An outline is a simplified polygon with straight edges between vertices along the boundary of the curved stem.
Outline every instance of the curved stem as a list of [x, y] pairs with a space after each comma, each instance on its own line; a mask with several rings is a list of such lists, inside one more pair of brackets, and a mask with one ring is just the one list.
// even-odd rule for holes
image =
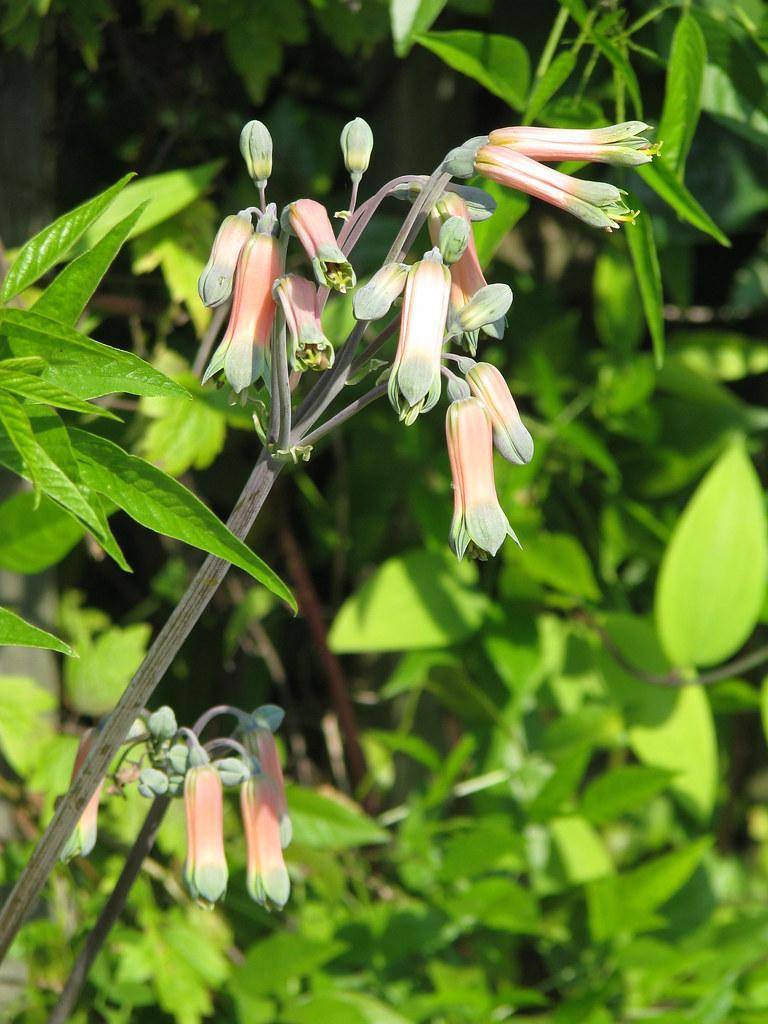
[[399, 313], [390, 320], [390, 321], [377, 337], [373, 339], [360, 355], [355, 358], [350, 369], [350, 377], [353, 377], [381, 349], [396, 331], [400, 321], [400, 315]]
[[242, 744], [230, 737], [219, 737], [209, 741], [204, 745], [204, 749], [210, 753], [213, 749], [224, 747], [234, 750], [243, 757], [250, 763], [254, 760], [253, 756]]
[[209, 723], [215, 718], [222, 715], [231, 715], [237, 718], [240, 724], [251, 717], [241, 709], [229, 704], [221, 704], [210, 708], [199, 717], [192, 727], [192, 731], [199, 736]]

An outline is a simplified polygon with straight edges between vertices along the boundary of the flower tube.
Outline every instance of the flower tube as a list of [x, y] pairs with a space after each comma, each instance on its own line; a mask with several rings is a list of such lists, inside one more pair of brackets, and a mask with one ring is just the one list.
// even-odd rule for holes
[[[60, 854], [61, 861], [66, 862], [77, 856], [87, 856], [92, 850], [95, 844], [97, 836], [97, 821], [100, 796], [103, 785], [103, 780], [99, 784], [95, 792], [88, 802], [75, 828], [67, 840]], [[83, 733], [78, 747], [70, 781], [74, 780], [86, 759], [93, 744], [94, 730], [89, 728]]]
[[497, 553], [507, 535], [517, 539], [498, 501], [494, 482], [492, 426], [490, 417], [483, 404], [477, 397], [456, 400], [449, 406], [446, 418], [446, 436], [454, 490], [454, 511], [450, 533], [450, 546], [460, 560], [466, 552], [472, 557], [484, 560]]
[[450, 290], [450, 276], [448, 268], [444, 266], [438, 250], [434, 249], [410, 268], [406, 282], [397, 350], [389, 378], [388, 391], [390, 401], [402, 421], [409, 425], [415, 421], [419, 414], [432, 408], [439, 399], [441, 387], [441, 356], [447, 318]]
[[356, 278], [353, 268], [339, 247], [325, 207], [312, 199], [301, 199], [290, 204], [287, 208], [288, 224], [291, 230], [298, 238], [311, 261], [318, 284], [343, 293], [356, 285]]
[[302, 371], [309, 369], [324, 370], [333, 365], [334, 353], [332, 344], [324, 334], [320, 318], [317, 289], [311, 282], [297, 275], [291, 274], [279, 279], [275, 284], [273, 291], [275, 298], [280, 302], [291, 339], [290, 359], [292, 368]]
[[253, 233], [250, 214], [239, 214], [226, 217], [219, 228], [213, 243], [209, 259], [199, 278], [198, 285], [199, 296], [205, 306], [212, 307], [220, 305], [229, 298], [232, 291], [233, 280], [238, 261], [243, 248]]
[[500, 453], [507, 461], [517, 464], [528, 464], [531, 460], [534, 448], [531, 436], [521, 419], [514, 399], [501, 372], [492, 363], [478, 362], [466, 373], [466, 379], [474, 396], [482, 401], [491, 419], [494, 445]]
[[223, 789], [219, 773], [211, 763], [205, 763], [189, 769], [185, 777], [184, 791], [187, 837], [187, 855], [184, 871], [185, 880], [194, 898], [204, 906], [211, 906], [226, 894], [228, 872], [223, 839]]
[[489, 134], [490, 145], [507, 147], [531, 158], [545, 162], [572, 160], [595, 162], [620, 166], [636, 166], [651, 162], [660, 147], [641, 136], [650, 126], [640, 121], [629, 121], [599, 129], [556, 129], [521, 126], [498, 129]]
[[278, 240], [269, 233], [255, 233], [241, 251], [236, 271], [233, 303], [226, 332], [203, 377], [203, 384], [222, 368], [228, 382], [237, 394], [261, 378], [268, 379], [268, 352], [276, 308], [272, 293], [273, 282], [281, 275], [282, 263]]
[[619, 227], [621, 222], [634, 220], [636, 216], [624, 203], [621, 190], [610, 184], [579, 179], [559, 172], [507, 147], [485, 145], [478, 150], [475, 161], [476, 172], [507, 187], [515, 188], [567, 211], [592, 226], [611, 231]]
[[247, 848], [247, 886], [250, 896], [263, 907], [273, 903], [280, 910], [287, 902], [290, 892], [290, 881], [283, 858], [277, 796], [275, 785], [265, 774], [254, 774], [241, 785], [241, 809]]

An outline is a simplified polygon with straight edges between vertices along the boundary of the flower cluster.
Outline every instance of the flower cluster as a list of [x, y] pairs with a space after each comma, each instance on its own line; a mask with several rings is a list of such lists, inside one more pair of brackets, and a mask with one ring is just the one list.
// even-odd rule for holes
[[[386, 391], [399, 420], [409, 426], [439, 403], [445, 379], [450, 400], [445, 429], [454, 488], [454, 512], [449, 541], [458, 558], [494, 556], [507, 536], [515, 536], [495, 494], [493, 448], [511, 463], [526, 464], [533, 457], [533, 442], [501, 373], [490, 363], [473, 361], [482, 337], [502, 341], [513, 293], [506, 283], [487, 283], [473, 234], [473, 222], [492, 216], [496, 204], [483, 189], [449, 182], [450, 178], [479, 176], [539, 198], [609, 233], [636, 217], [620, 187], [563, 173], [547, 164], [563, 161], [595, 162], [628, 168], [649, 162], [659, 149], [644, 136], [649, 126], [637, 120], [591, 130], [566, 130], [520, 126], [497, 129], [451, 150], [438, 170], [446, 184], [422, 197], [434, 179], [418, 176], [395, 179], [355, 210], [358, 187], [370, 161], [374, 138], [368, 124], [356, 117], [341, 131], [341, 148], [352, 185], [350, 209], [335, 215], [345, 221], [337, 239], [324, 205], [304, 197], [288, 204], [278, 219], [274, 205], [265, 205], [265, 189], [272, 170], [272, 141], [266, 126], [255, 120], [244, 127], [240, 143], [248, 170], [259, 190], [260, 205], [224, 219], [200, 282], [200, 296], [209, 307], [232, 299], [228, 327], [205, 373], [204, 381], [221, 371], [234, 392], [246, 399], [249, 387], [265, 385], [267, 400], [254, 400], [264, 412], [270, 407], [270, 432], [255, 413], [256, 426], [273, 457], [308, 456], [312, 445], [290, 434], [292, 394], [307, 369], [343, 374], [338, 386], [328, 385], [325, 394], [338, 394], [349, 379], [351, 359], [336, 369], [334, 346], [324, 332], [320, 315], [330, 292], [354, 291], [352, 309], [360, 329], [349, 337], [357, 345], [369, 324], [384, 317], [401, 300], [397, 346], [389, 365], [369, 357], [362, 373], [384, 366], [381, 383], [358, 406]], [[385, 197], [405, 198], [422, 205], [432, 247], [414, 262], [405, 261], [403, 248], [358, 288], [349, 253]], [[298, 238], [315, 280], [285, 271], [290, 238]], [[464, 379], [446, 365], [453, 360]], [[455, 345], [467, 355], [450, 352]]]
[[[225, 788], [239, 786], [241, 812], [247, 852], [247, 888], [253, 899], [265, 907], [283, 908], [290, 894], [290, 882], [282, 851], [291, 842], [292, 832], [282, 771], [274, 734], [284, 718], [281, 708], [266, 704], [251, 713], [223, 704], [204, 713], [192, 729], [178, 727], [172, 708], [164, 707], [138, 718], [128, 739], [125, 754], [112, 775], [119, 790], [129, 782], [137, 782], [138, 792], [148, 798], [184, 797], [188, 849], [183, 874], [191, 895], [202, 905], [210, 907], [225, 896], [228, 880], [223, 821]], [[60, 857], [63, 861], [90, 853], [96, 841], [98, 811], [101, 786], [87, 806]], [[233, 715], [237, 720], [236, 737], [221, 737], [201, 744], [200, 733], [219, 715]], [[91, 747], [93, 729], [82, 736], [72, 776], [79, 771]], [[127, 776], [123, 770], [128, 754], [141, 747], [141, 755], [127, 763]], [[214, 750], [226, 749], [235, 755], [212, 760]]]

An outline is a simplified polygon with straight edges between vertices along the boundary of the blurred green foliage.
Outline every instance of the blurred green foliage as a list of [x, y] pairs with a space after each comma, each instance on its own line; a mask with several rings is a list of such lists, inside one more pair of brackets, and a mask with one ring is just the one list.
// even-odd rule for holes
[[[225, 812], [232, 880], [225, 904], [212, 914], [196, 908], [182, 889], [183, 817], [177, 805], [92, 972], [73, 1021], [197, 1024], [207, 1017], [235, 1024], [460, 1024], [514, 1019], [554, 1024], [654, 1021], [658, 1024], [757, 1024], [768, 1019], [768, 781], [765, 734], [768, 700], [761, 649], [766, 625], [765, 427], [768, 320], [768, 20], [761, 0], [550, 2], [522, 10], [501, 0], [81, 1], [2, 0], [5, 60], [33, 59], [50, 92], [58, 186], [52, 204], [65, 211], [132, 169], [141, 172], [74, 248], [98, 282], [111, 245], [129, 239], [79, 323], [86, 332], [141, 357], [189, 391], [192, 399], [141, 391], [116, 422], [62, 414], [183, 481], [225, 518], [259, 450], [248, 414], [195, 382], [191, 367], [209, 319], [196, 300], [196, 281], [219, 218], [251, 202], [248, 179], [237, 158], [237, 131], [255, 111], [275, 137], [275, 202], [314, 193], [333, 211], [347, 205], [337, 131], [358, 112], [371, 122], [377, 143], [363, 192], [402, 172], [428, 173], [447, 148], [495, 126], [524, 122], [583, 127], [639, 116], [658, 127], [662, 156], [638, 175], [608, 172], [642, 211], [638, 224], [606, 237], [496, 187], [497, 215], [477, 228], [478, 248], [492, 275], [515, 290], [506, 339], [482, 350], [505, 374], [536, 439], [536, 458], [524, 469], [496, 462], [498, 492], [523, 548], [507, 544], [495, 563], [457, 566], [446, 552], [452, 500], [439, 414], [404, 429], [384, 404], [373, 405], [280, 481], [249, 541], [292, 586], [308, 571], [316, 581], [303, 610], [329, 626], [328, 642], [354, 703], [367, 774], [351, 780], [341, 752], [325, 647], [269, 593], [235, 570], [157, 692], [186, 722], [223, 696], [250, 708], [269, 699], [286, 706], [285, 752], [296, 838], [287, 853], [295, 893], [283, 914], [269, 916], [246, 897], [243, 841], [234, 800]], [[135, 524], [107, 501], [89, 523], [23, 491], [0, 502], [0, 568], [17, 574], [55, 570], [59, 621], [45, 623], [81, 655], [62, 670], [61, 701], [34, 678], [14, 671], [0, 681], [1, 792], [8, 808], [0, 881], [15, 879], [70, 774], [77, 729], [109, 708], [199, 564], [193, 551]], [[100, 839], [94, 855], [54, 874], [43, 909], [26, 925], [0, 978], [3, 1014], [25, 1024], [43, 1021], [119, 872], [147, 805], [133, 793], [103, 800]], [[374, 269], [406, 208], [391, 203], [354, 253], [362, 277]], [[350, 312], [340, 300], [327, 311], [328, 335], [340, 341]], [[110, 539], [134, 569], [130, 577], [102, 554]], [[143, 523], [128, 495], [121, 508]]]

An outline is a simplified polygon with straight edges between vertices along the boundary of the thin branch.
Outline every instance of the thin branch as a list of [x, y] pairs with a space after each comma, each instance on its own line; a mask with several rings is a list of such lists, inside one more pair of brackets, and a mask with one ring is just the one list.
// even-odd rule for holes
[[383, 382], [355, 400], [313, 431], [304, 436], [302, 440], [302, 445], [313, 445], [323, 437], [355, 415], [364, 408], [386, 393], [388, 385]]
[[390, 321], [386, 326], [353, 361], [350, 372], [351, 378], [362, 369], [368, 361], [380, 351], [389, 339], [396, 331], [400, 322], [400, 315], [398, 312]]
[[202, 374], [208, 361], [211, 350], [216, 340], [230, 310], [231, 302], [227, 301], [220, 306], [216, 307], [213, 313], [208, 327], [202, 339], [192, 367], [192, 372], [199, 378]]

